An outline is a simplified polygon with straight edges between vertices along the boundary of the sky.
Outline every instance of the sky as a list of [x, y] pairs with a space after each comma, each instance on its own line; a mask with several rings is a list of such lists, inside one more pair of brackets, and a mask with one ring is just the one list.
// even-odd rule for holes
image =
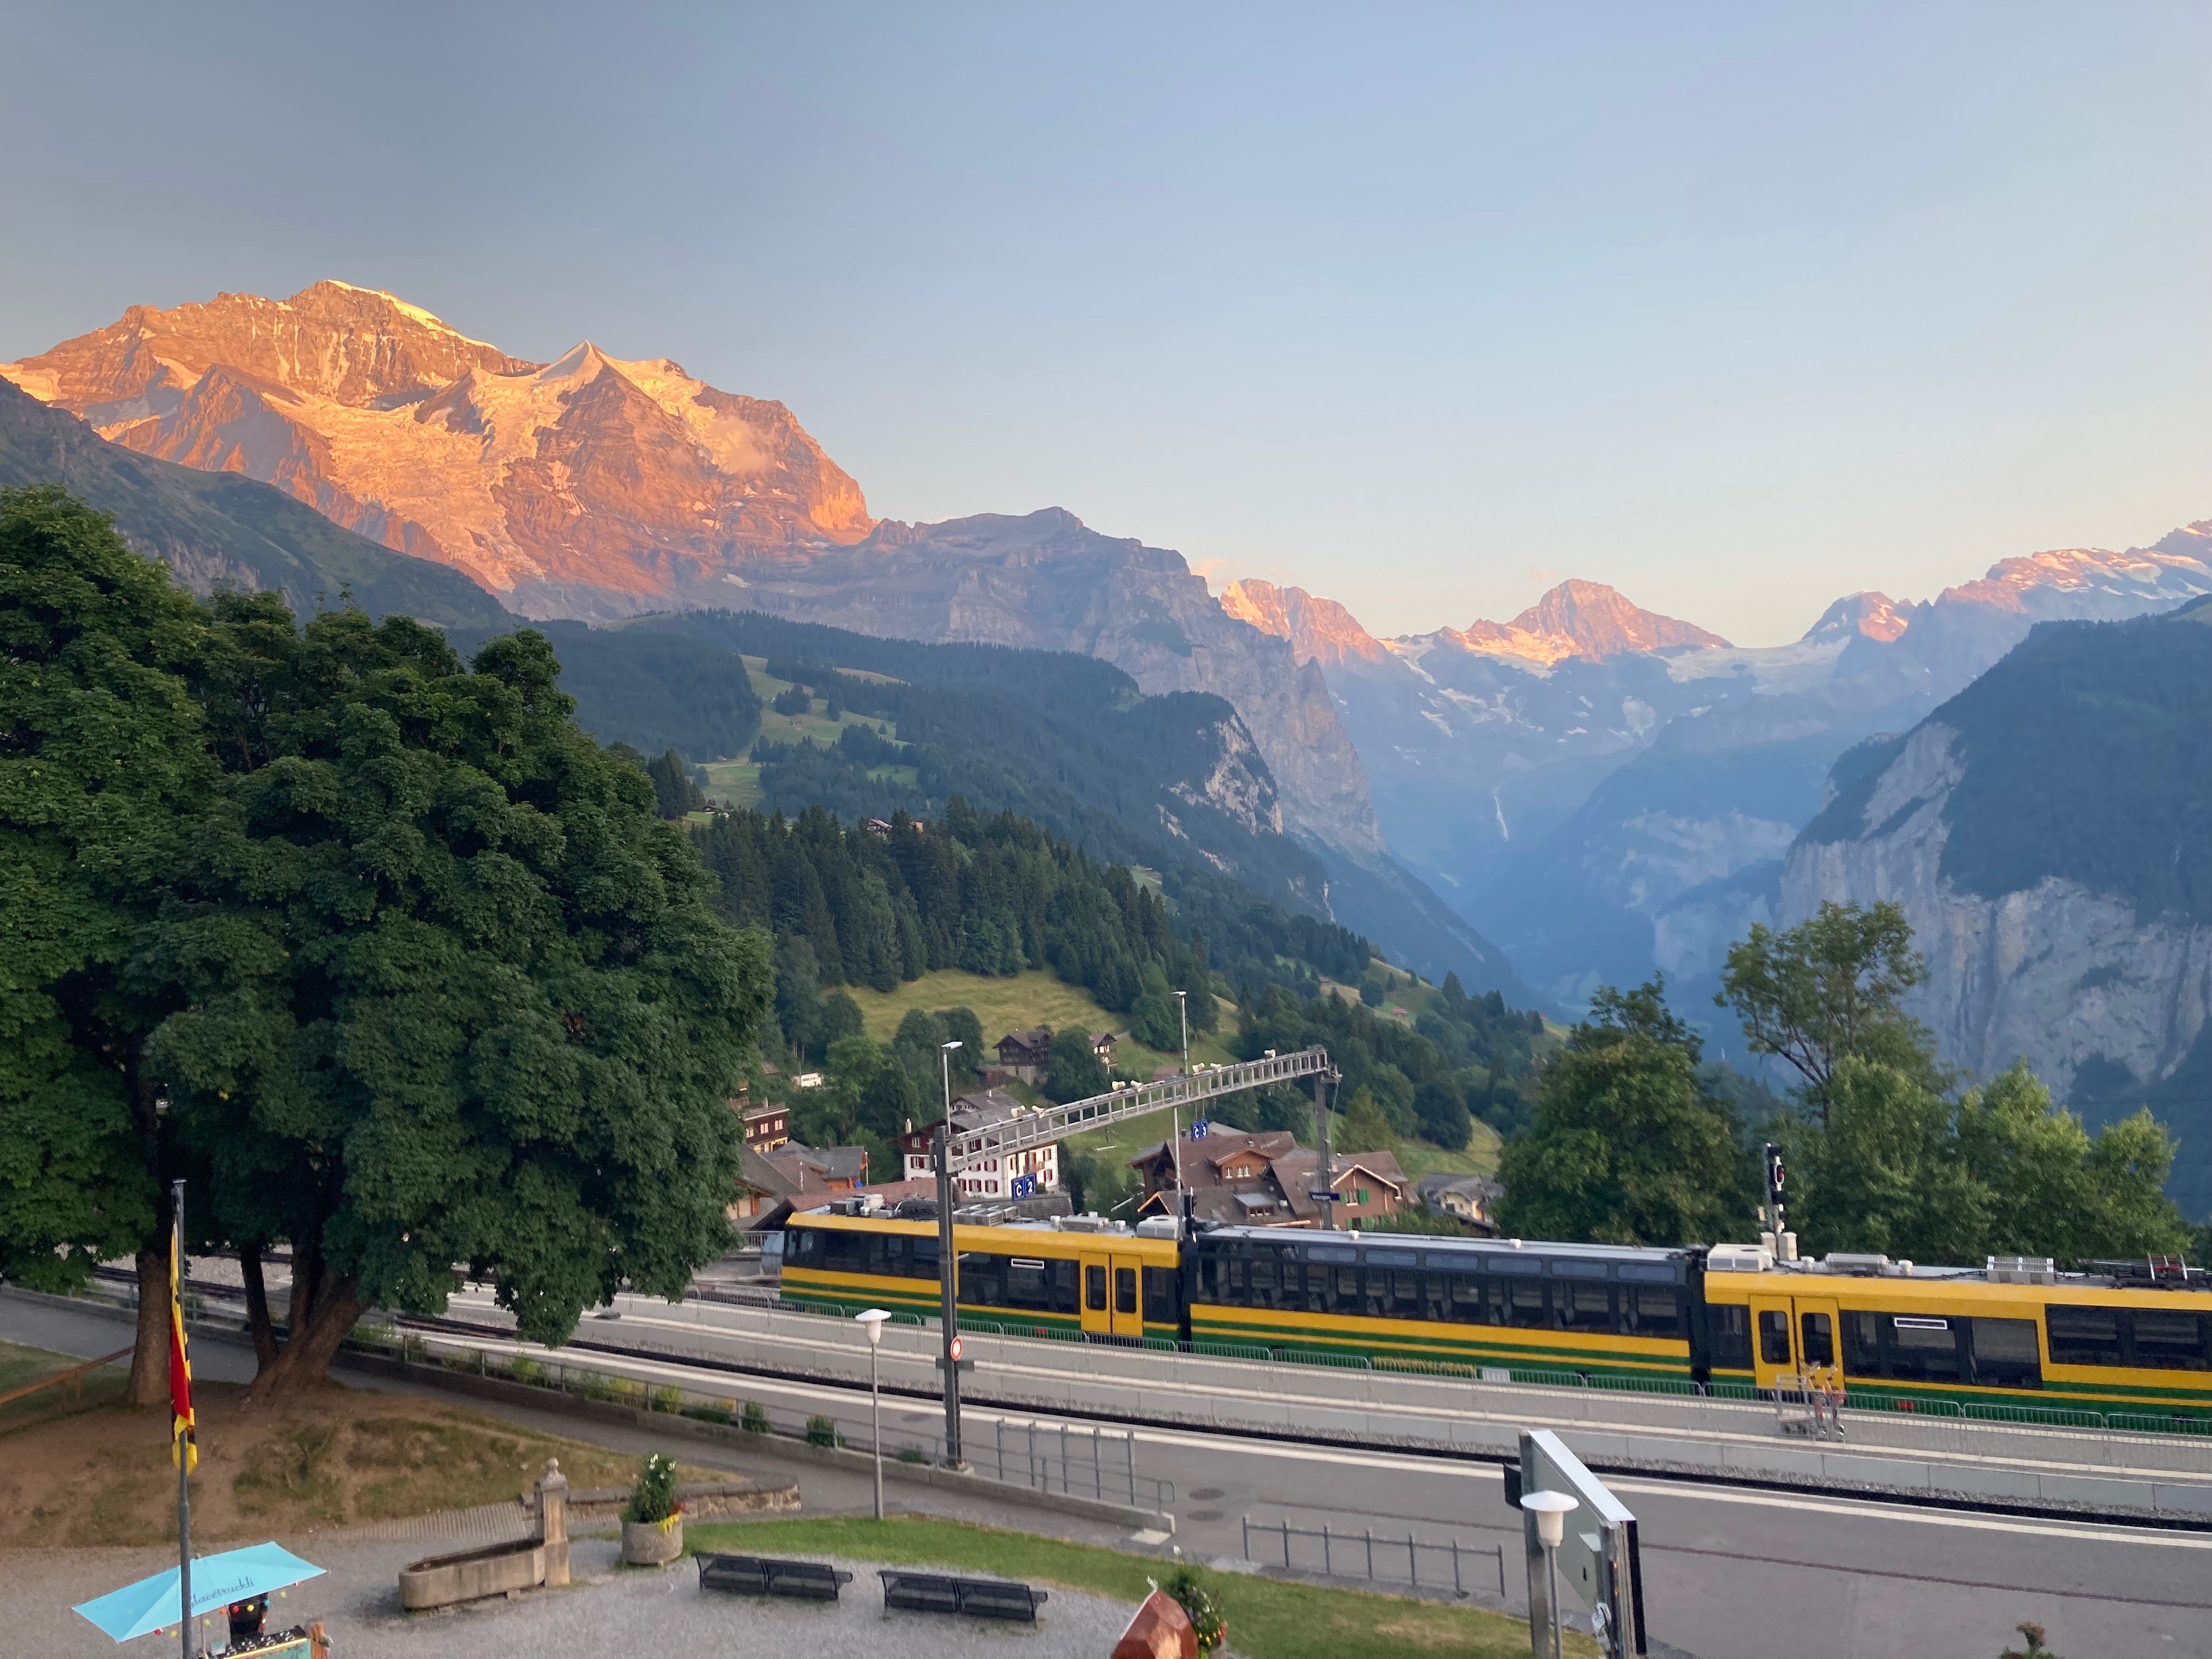
[[168, 306], [228, 290], [283, 296], [325, 276], [392, 291], [515, 355], [548, 361], [587, 337], [616, 357], [671, 357], [719, 387], [785, 401], [885, 516], [919, 520], [1061, 505], [1101, 531], [1179, 550], [1215, 584], [1255, 574], [1340, 599], [1377, 635], [1509, 617], [1571, 574], [1752, 645], [1796, 638], [1832, 598], [1868, 587], [1918, 600], [2005, 557], [2051, 546], [2141, 544], [2212, 512], [2212, 7], [2147, 0], [2104, 6], [2007, 4], [1773, 5], [660, 7], [11, 5], [0, 13], [0, 362], [32, 354], [142, 303]]

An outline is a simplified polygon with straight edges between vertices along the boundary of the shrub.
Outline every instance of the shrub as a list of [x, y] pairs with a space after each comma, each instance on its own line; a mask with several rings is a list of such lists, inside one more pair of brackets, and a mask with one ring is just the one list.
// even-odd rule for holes
[[526, 1356], [516, 1355], [510, 1361], [507, 1369], [511, 1379], [519, 1383], [532, 1385], [538, 1383], [543, 1376], [542, 1368]]
[[577, 1379], [575, 1392], [586, 1400], [601, 1401], [611, 1400], [617, 1396], [613, 1380], [603, 1375], [588, 1371], [580, 1374]]
[[743, 1403], [739, 1425], [744, 1431], [763, 1436], [771, 1433], [771, 1425], [765, 1406], [756, 1401], [747, 1401]]
[[1181, 1565], [1161, 1588], [1181, 1606], [1190, 1620], [1201, 1654], [1211, 1654], [1225, 1641], [1226, 1624], [1217, 1603], [1190, 1566]]
[[621, 1516], [626, 1523], [661, 1523], [676, 1513], [679, 1507], [676, 1499], [676, 1467], [672, 1460], [664, 1454], [655, 1453], [647, 1458]]
[[673, 1385], [665, 1385], [653, 1391], [652, 1397], [652, 1409], [676, 1414], [683, 1410], [684, 1395], [682, 1389]]
[[927, 1462], [925, 1454], [917, 1448], [908, 1447], [901, 1449], [896, 1454], [896, 1461], [905, 1463], [915, 1464], [921, 1464]]
[[806, 1440], [809, 1444], [825, 1447], [834, 1447], [842, 1443], [833, 1419], [827, 1415], [817, 1413], [809, 1417], [806, 1431]]
[[2008, 1648], [1999, 1659], [2060, 1659], [2044, 1644], [2047, 1632], [2045, 1627], [2029, 1622], [2024, 1622], [2014, 1627], [2026, 1639], [2026, 1646], [2022, 1649]]
[[619, 1403], [636, 1408], [649, 1408], [647, 1391], [645, 1383], [636, 1380], [624, 1377], [609, 1379], [609, 1397]]
[[727, 1425], [732, 1420], [732, 1412], [727, 1406], [702, 1403], [682, 1407], [681, 1414], [690, 1419]]

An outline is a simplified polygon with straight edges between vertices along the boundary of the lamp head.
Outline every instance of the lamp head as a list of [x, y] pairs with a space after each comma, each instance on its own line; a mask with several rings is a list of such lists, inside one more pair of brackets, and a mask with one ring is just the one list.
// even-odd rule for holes
[[942, 1051], [949, 1054], [951, 1051], [957, 1049], [963, 1046], [962, 1040], [956, 1039], [946, 1042], [939, 1045]]
[[1548, 1549], [1556, 1549], [1563, 1542], [1566, 1515], [1579, 1507], [1578, 1500], [1566, 1494], [1550, 1491], [1539, 1491], [1527, 1494], [1521, 1499], [1521, 1507], [1534, 1515], [1540, 1542]]
[[856, 1322], [864, 1325], [872, 1346], [879, 1346], [883, 1327], [892, 1316], [887, 1310], [872, 1308], [855, 1316]]

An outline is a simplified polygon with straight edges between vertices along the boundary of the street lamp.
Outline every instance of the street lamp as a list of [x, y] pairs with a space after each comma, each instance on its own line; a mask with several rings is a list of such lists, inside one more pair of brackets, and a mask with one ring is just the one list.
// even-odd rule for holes
[[1526, 1494], [1521, 1500], [1521, 1508], [1534, 1516], [1539, 1538], [1546, 1555], [1548, 1590], [1547, 1598], [1551, 1629], [1553, 1659], [1561, 1659], [1561, 1626], [1555, 1553], [1564, 1540], [1565, 1516], [1579, 1507], [1578, 1500], [1566, 1494], [1552, 1491], [1540, 1491]]
[[941, 1364], [943, 1368], [946, 1461], [952, 1468], [963, 1468], [958, 1372], [959, 1344], [957, 1319], [957, 1258], [954, 1242], [954, 1205], [951, 1148], [951, 1126], [949, 1071], [950, 1054], [963, 1046], [957, 1038], [939, 1044], [944, 1094], [944, 1119], [939, 1126], [935, 1144], [939, 1223]]
[[874, 1511], [877, 1521], [884, 1520], [883, 1470], [878, 1378], [878, 1353], [884, 1325], [892, 1316], [880, 1308], [870, 1308], [855, 1316], [866, 1330], [869, 1343], [871, 1364], [872, 1433], [874, 1462]]
[[[1181, 1126], [1179, 1109], [1171, 1115], [1172, 1150], [1176, 1188], [1176, 1202], [1179, 1209], [1176, 1218], [1177, 1238], [1182, 1238], [1186, 1230], [1183, 1224], [1189, 1207], [1189, 1200], [1184, 1186], [1180, 1154]], [[1190, 1073], [1188, 1054], [1187, 991], [1178, 989], [1172, 993], [1178, 1003], [1182, 1051], [1182, 1073], [1187, 1088]]]

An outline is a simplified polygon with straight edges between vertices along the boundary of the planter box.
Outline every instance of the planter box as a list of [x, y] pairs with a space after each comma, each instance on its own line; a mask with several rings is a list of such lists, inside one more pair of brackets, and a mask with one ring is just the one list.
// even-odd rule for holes
[[684, 1520], [680, 1513], [665, 1531], [659, 1522], [627, 1522], [623, 1523], [622, 1559], [625, 1564], [635, 1565], [665, 1565], [681, 1558], [684, 1549]]
[[441, 1607], [528, 1589], [544, 1583], [545, 1577], [545, 1546], [541, 1540], [528, 1539], [418, 1561], [403, 1569], [398, 1577], [402, 1608], [410, 1611]]

